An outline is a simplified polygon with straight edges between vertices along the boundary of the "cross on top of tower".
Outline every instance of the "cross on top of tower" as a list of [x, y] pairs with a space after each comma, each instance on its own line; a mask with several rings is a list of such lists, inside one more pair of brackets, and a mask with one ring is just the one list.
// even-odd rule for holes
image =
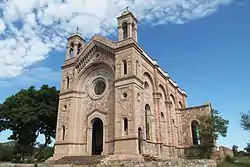
[[125, 9], [126, 13], [127, 12], [129, 11], [129, 7], [127, 6]]
[[128, 5], [124, 10], [122, 14], [123, 15], [124, 15], [130, 12], [129, 9]]
[[79, 34], [79, 27], [77, 26], [76, 30], [76, 34]]

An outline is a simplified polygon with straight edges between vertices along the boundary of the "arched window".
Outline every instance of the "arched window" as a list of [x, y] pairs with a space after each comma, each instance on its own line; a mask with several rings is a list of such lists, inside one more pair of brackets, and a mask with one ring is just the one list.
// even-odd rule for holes
[[136, 75], [140, 74], [139, 73], [139, 63], [137, 59], [136, 64]]
[[146, 139], [149, 140], [150, 140], [150, 132], [148, 131], [150, 131], [149, 116], [151, 112], [150, 106], [147, 104], [146, 103], [145, 110], [145, 119], [146, 133]]
[[127, 73], [127, 61], [125, 60], [123, 60], [123, 74], [126, 75]]
[[183, 107], [182, 103], [181, 102], [180, 100], [179, 103], [179, 108], [182, 109]]
[[174, 94], [170, 94], [170, 101], [171, 99], [173, 109], [175, 109], [176, 105], [175, 107], [175, 99], [173, 95]]
[[163, 97], [162, 93], [159, 93], [159, 99], [162, 100], [163, 98]]
[[128, 133], [128, 120], [129, 119], [125, 118], [123, 120], [123, 130], [127, 135]]
[[191, 125], [192, 135], [193, 145], [199, 145], [200, 143], [200, 139], [198, 126], [198, 122], [195, 120], [193, 121], [192, 121]]
[[70, 85], [69, 81], [69, 77], [67, 75], [66, 80], [66, 89], [69, 89], [69, 83]]
[[128, 25], [125, 21], [122, 25], [123, 33], [123, 39], [126, 39], [128, 36]]
[[65, 138], [65, 126], [62, 126], [62, 139], [64, 142]]
[[79, 43], [77, 47], [77, 54], [79, 54], [80, 53], [82, 49], [82, 45]]
[[144, 84], [144, 89], [148, 89], [149, 87], [149, 85], [147, 81], [145, 81]]
[[72, 42], [70, 45], [70, 50], [69, 51], [70, 57], [73, 57], [73, 50], [74, 44]]
[[164, 121], [164, 115], [162, 111], [161, 114], [161, 120]]
[[164, 140], [166, 140], [166, 136], [165, 132], [166, 134], [165, 127], [165, 118], [163, 112], [161, 112], [161, 118], [160, 122], [161, 128], [161, 139], [162, 143], [163, 143], [167, 142]]

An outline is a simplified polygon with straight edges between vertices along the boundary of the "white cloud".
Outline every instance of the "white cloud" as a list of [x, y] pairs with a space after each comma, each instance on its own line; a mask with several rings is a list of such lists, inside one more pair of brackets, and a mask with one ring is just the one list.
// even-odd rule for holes
[[135, 14], [139, 20], [153, 25], [173, 23], [171, 24], [182, 24], [189, 21], [207, 16], [217, 11], [219, 7], [230, 4], [233, 0], [27, 0], [23, 1], [17, 0], [1, 0], [0, 9], [0, 36], [2, 40], [0, 42], [0, 78], [13, 77], [21, 74], [29, 66], [38, 61], [45, 59], [51, 50], [60, 50], [64, 48], [66, 40], [69, 34], [75, 31], [76, 26], [79, 26], [83, 36], [87, 38], [96, 33], [108, 34], [113, 33], [117, 23], [116, 18], [127, 5]]
[[0, 19], [0, 35], [3, 33], [6, 27], [5, 24], [1, 18]]
[[[31, 86], [36, 86], [34, 87], [39, 88], [44, 84], [52, 86], [56, 86], [58, 90], [60, 86], [61, 72], [59, 71], [55, 71], [49, 68], [45, 67], [35, 67], [31, 68], [25, 69], [23, 73], [16, 77], [6, 78], [4, 78], [0, 79], [0, 88], [1, 92], [0, 97], [0, 103], [2, 103], [5, 99], [5, 98], [10, 96], [14, 94], [22, 89], [25, 89]], [[1, 141], [1, 136], [0, 139]]]
[[36, 67], [34, 68], [30, 68], [25, 70], [22, 75], [18, 76], [19, 77], [1, 79], [0, 82], [0, 89], [5, 90], [9, 88], [11, 89], [16, 88], [19, 90], [19, 89], [28, 87], [32, 85], [39, 86], [40, 86], [41, 82], [43, 84], [53, 85], [58, 85], [59, 81], [60, 83], [61, 75], [59, 71], [58, 72], [46, 67]]

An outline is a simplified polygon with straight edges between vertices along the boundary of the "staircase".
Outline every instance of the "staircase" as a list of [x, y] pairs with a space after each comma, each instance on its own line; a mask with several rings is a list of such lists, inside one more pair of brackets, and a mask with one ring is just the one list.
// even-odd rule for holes
[[93, 165], [97, 164], [101, 162], [101, 160], [105, 158], [105, 156], [101, 155], [95, 155], [93, 156], [66, 156], [60, 159], [53, 162], [53, 164], [58, 165], [64, 164], [79, 165]]

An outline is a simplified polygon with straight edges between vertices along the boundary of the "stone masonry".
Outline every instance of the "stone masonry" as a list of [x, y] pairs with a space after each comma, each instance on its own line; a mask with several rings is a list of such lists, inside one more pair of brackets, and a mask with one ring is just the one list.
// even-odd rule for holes
[[187, 95], [185, 91], [179, 88], [178, 84], [169, 77], [168, 73], [163, 71], [156, 62], [144, 52], [137, 41], [137, 20], [133, 14], [129, 11], [124, 11], [118, 18], [118, 41], [112, 41], [99, 35], [93, 36], [88, 43], [78, 33], [74, 34], [68, 38], [66, 56], [62, 69], [62, 75], [59, 106], [56, 135], [55, 151], [52, 159], [56, 160], [66, 156], [109, 155], [145, 155], [170, 157], [183, 157], [183, 148], [192, 146], [195, 142], [194, 137], [198, 138], [194, 133], [192, 123], [199, 114], [211, 114], [211, 104], [188, 108], [187, 105]]

